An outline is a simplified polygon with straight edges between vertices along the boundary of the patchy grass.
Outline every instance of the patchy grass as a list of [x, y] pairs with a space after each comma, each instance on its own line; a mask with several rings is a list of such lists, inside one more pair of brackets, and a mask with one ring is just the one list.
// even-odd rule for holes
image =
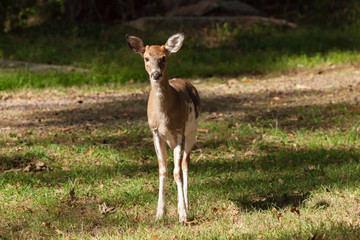
[[[248, 30], [243, 30], [237, 26], [230, 26], [226, 24], [214, 26], [186, 33], [186, 41], [181, 51], [172, 57], [168, 68], [169, 76], [180, 76], [190, 78], [195, 78], [227, 76], [277, 74], [296, 70], [325, 68], [346, 64], [354, 64], [360, 61], [359, 54], [360, 38], [357, 26], [347, 27], [336, 29], [320, 29], [316, 27], [300, 27], [294, 30], [268, 26], [256, 26]], [[148, 78], [140, 57], [129, 50], [124, 37], [127, 32], [134, 32], [134, 30], [120, 27], [106, 27], [83, 25], [81, 26], [59, 26], [55, 29], [51, 26], [27, 29], [18, 32], [0, 33], [0, 58], [49, 64], [68, 65], [89, 69], [90, 73], [63, 73], [49, 72], [37, 73], [24, 70], [16, 73], [0, 71], [0, 90], [8, 90], [25, 87], [30, 88], [36, 88], [80, 86], [85, 85], [96, 86], [133, 81], [145, 82]], [[164, 44], [172, 32], [160, 32], [156, 34], [147, 32], [137, 34], [142, 37], [147, 44]]]
[[[356, 239], [360, 237], [360, 193], [359, 189], [360, 169], [360, 125], [358, 100], [359, 82], [352, 82], [351, 88], [340, 80], [358, 77], [359, 73], [354, 69], [344, 73], [334, 71], [311, 76], [313, 80], [307, 80], [312, 73], [297, 76], [264, 80], [248, 79], [204, 81], [197, 84], [202, 97], [202, 111], [197, 143], [192, 155], [190, 171], [190, 223], [184, 226], [178, 223], [176, 209], [176, 186], [171, 175], [173, 168], [172, 155], [169, 151], [169, 176], [166, 186], [166, 197], [168, 205], [168, 216], [157, 223], [154, 219], [156, 209], [158, 185], [157, 163], [149, 129], [146, 122], [146, 94], [130, 84], [126, 89], [101, 92], [97, 90], [69, 89], [63, 91], [45, 90], [25, 93], [1, 93], [6, 97], [1, 106], [0, 167], [0, 237], [7, 239], [37, 239], [41, 238], [64, 239], [310, 239]], [[311, 89], [288, 89], [284, 87], [289, 81], [291, 86], [319, 82], [324, 86]], [[42, 171], [24, 170], [29, 164], [41, 162], [46, 166]], [[105, 203], [110, 213], [102, 214], [98, 207]]]

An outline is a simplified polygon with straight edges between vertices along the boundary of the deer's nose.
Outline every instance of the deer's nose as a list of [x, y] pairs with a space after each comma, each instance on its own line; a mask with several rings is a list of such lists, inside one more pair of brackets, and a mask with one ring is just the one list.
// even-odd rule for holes
[[159, 80], [160, 78], [161, 76], [162, 78], [162, 73], [157, 71], [156, 71], [151, 74], [151, 78], [156, 79], [154, 80]]

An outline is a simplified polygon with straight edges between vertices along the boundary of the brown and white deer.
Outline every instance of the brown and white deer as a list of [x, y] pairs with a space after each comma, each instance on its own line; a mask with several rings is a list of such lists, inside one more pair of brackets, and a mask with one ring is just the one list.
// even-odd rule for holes
[[190, 153], [195, 142], [197, 128], [197, 124], [200, 110], [200, 99], [197, 90], [192, 84], [185, 80], [177, 78], [168, 80], [166, 71], [168, 58], [171, 53], [175, 53], [181, 48], [184, 38], [184, 34], [178, 33], [169, 38], [164, 46], [154, 45], [148, 46], [139, 38], [135, 36], [127, 34], [126, 38], [129, 46], [133, 52], [138, 53], [144, 58], [145, 68], [149, 75], [151, 84], [151, 89], [149, 97], [147, 111], [148, 123], [153, 135], [154, 145], [158, 160], [159, 166], [159, 196], [156, 217], [158, 219], [164, 216], [166, 210], [165, 195], [165, 184], [167, 176], [167, 159], [166, 142], [174, 153], [174, 178], [176, 182], [178, 194], [177, 193], [179, 221], [183, 223], [187, 220], [187, 211], [189, 207], [188, 196], [188, 168], [190, 160]]

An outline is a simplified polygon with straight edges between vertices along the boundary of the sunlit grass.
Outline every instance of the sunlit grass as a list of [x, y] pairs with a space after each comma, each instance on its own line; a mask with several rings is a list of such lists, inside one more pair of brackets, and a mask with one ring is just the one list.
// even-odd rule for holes
[[[54, 115], [58, 111], [28, 112], [23, 118], [42, 117], [42, 126], [30, 125], [24, 129], [13, 129], [0, 136], [0, 216], [0, 236], [4, 238], [19, 238], [32, 239], [36, 238], [115, 239], [219, 239], [306, 239], [316, 236], [320, 239], [357, 238], [359, 234], [360, 193], [358, 188], [360, 172], [359, 131], [359, 116], [352, 110], [354, 106], [346, 103], [330, 104], [319, 107], [298, 104], [305, 98], [298, 94], [299, 103], [289, 107], [270, 107], [269, 111], [252, 107], [246, 114], [252, 121], [230, 115], [213, 115], [209, 105], [205, 105], [201, 117], [196, 148], [193, 152], [190, 170], [190, 200], [189, 225], [183, 226], [178, 223], [176, 205], [176, 187], [172, 177], [173, 165], [172, 154], [169, 150], [169, 176], [166, 186], [166, 197], [168, 205], [167, 217], [157, 223], [154, 219], [158, 192], [158, 167], [150, 133], [145, 118], [145, 99], [136, 105], [124, 105], [123, 110], [137, 109], [143, 113], [143, 118], [130, 120], [125, 116], [118, 119], [101, 122], [101, 118], [113, 112], [98, 112], [99, 108], [87, 108], [86, 113], [96, 116], [93, 120], [79, 118], [87, 123], [75, 125], [67, 116], [73, 112], [65, 109]], [[47, 171], [33, 172], [11, 171], [40, 161], [54, 169]], [[104, 203], [115, 208], [115, 213], [101, 214], [98, 206]], [[212, 95], [205, 95], [202, 99], [205, 104], [211, 100]], [[297, 121], [287, 119], [294, 114], [298, 117]], [[238, 106], [229, 100], [229, 108]], [[285, 94], [282, 101], [288, 100]], [[111, 104], [102, 107], [111, 108]]]
[[[235, 76], [253, 74], [277, 74], [295, 70], [310, 69], [317, 69], [332, 66], [356, 63], [360, 61], [359, 48], [359, 33], [356, 26], [343, 29], [300, 28], [293, 30], [258, 26], [246, 31], [234, 27], [230, 28], [223, 25], [213, 33], [215, 38], [223, 39], [213, 47], [207, 47], [208, 35], [187, 36], [184, 45], [180, 51], [169, 59], [168, 73], [169, 77], [183, 77], [188, 78], [220, 76]], [[128, 48], [124, 37], [125, 33], [134, 30], [119, 28], [106, 28], [101, 31], [95, 25], [92, 29], [88, 27], [81, 31], [75, 27], [73, 31], [62, 26], [58, 31], [46, 29], [32, 29], [0, 35], [0, 56], [5, 59], [73, 66], [91, 70], [88, 74], [75, 72], [63, 73], [56, 72], [34, 73], [24, 70], [17, 72], [0, 72], [0, 89], [5, 90], [24, 87], [39, 88], [79, 85], [101, 86], [111, 83], [124, 83], [130, 81], [146, 82], [148, 78], [140, 56], [131, 52]], [[155, 34], [145, 33], [139, 34], [147, 44], [163, 44], [170, 33], [159, 33]]]

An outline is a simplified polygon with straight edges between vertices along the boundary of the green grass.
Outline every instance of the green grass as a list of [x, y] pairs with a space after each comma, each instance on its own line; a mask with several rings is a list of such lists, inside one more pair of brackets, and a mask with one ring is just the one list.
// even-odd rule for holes
[[[360, 141], [359, 108], [352, 100], [359, 86], [353, 86], [354, 91], [292, 91], [281, 95], [281, 101], [270, 104], [272, 92], [242, 93], [240, 101], [236, 94], [221, 94], [223, 81], [217, 77], [260, 74], [275, 74], [296, 70], [319, 68], [359, 62], [359, 33], [355, 28], [333, 29], [305, 29], [289, 30], [274, 28], [255, 28], [246, 32], [224, 26], [209, 33], [216, 40], [211, 49], [203, 36], [187, 36], [184, 48], [170, 59], [169, 75], [196, 78], [215, 76], [202, 91], [202, 111], [196, 147], [192, 154], [189, 195], [190, 205], [189, 219], [193, 223], [183, 226], [178, 223], [176, 209], [176, 188], [171, 173], [173, 169], [172, 154], [169, 150], [169, 176], [166, 187], [168, 215], [158, 223], [154, 219], [156, 209], [158, 188], [157, 161], [146, 119], [146, 102], [143, 91], [144, 85], [126, 84], [129, 80], [148, 81], [140, 56], [131, 53], [123, 38], [128, 29], [77, 27], [56, 31], [51, 28], [31, 29], [0, 35], [0, 56], [9, 59], [65, 65], [91, 69], [89, 73], [69, 72], [33, 72], [28, 70], [0, 72], [0, 88], [3, 102], [0, 142], [0, 238], [8, 239], [260, 239], [356, 239], [360, 237], [359, 217]], [[103, 92], [124, 91], [125, 98], [114, 97], [111, 101], [76, 104], [77, 97], [98, 91], [101, 99]], [[22, 101], [59, 97], [58, 108], [21, 108]], [[40, 161], [53, 169], [39, 172], [12, 171]], [[139, 34], [152, 43], [166, 42], [167, 33]], [[104, 203], [116, 209], [113, 213], [101, 214], [98, 206]], [[76, 103], [69, 106], [61, 104], [61, 97], [73, 99]], [[329, 103], [328, 93], [332, 93], [333, 103]], [[8, 91], [16, 89], [26, 89], [15, 93]], [[220, 91], [217, 95], [213, 93], [214, 88]], [[8, 106], [6, 100], [16, 104]]]
[[[359, 182], [360, 177], [359, 118], [356, 105], [345, 103], [316, 105], [297, 104], [289, 106], [277, 105], [266, 108], [258, 107], [267, 104], [269, 93], [264, 93], [266, 97], [257, 101], [246, 110], [246, 117], [237, 117], [237, 113], [242, 112], [241, 104], [222, 94], [222, 102], [215, 96], [205, 94], [202, 98], [203, 107], [199, 129], [207, 129], [198, 132], [197, 150], [193, 151], [190, 172], [190, 187], [189, 192], [191, 208], [189, 215], [193, 223], [186, 226], [179, 225], [176, 210], [176, 188], [171, 173], [173, 169], [172, 153], [169, 152], [169, 176], [166, 186], [166, 197], [168, 205], [168, 216], [157, 223], [154, 219], [156, 208], [158, 187], [157, 162], [146, 120], [146, 101], [129, 98], [109, 103], [97, 103], [74, 111], [72, 107], [61, 110], [34, 111], [19, 113], [22, 120], [42, 119], [41, 123], [24, 124], [22, 129], [13, 128], [0, 136], [0, 216], [0, 236], [5, 239], [48, 239], [175, 239], [257, 239], [308, 239], [315, 236], [319, 239], [357, 239], [360, 235], [358, 215], [360, 199]], [[25, 167], [29, 163], [43, 162], [54, 170], [38, 172], [4, 172], [8, 170]], [[102, 215], [97, 207], [104, 203], [115, 208], [115, 212]], [[298, 93], [298, 104], [307, 99], [302, 94]], [[294, 114], [299, 118], [296, 122], [290, 119]], [[213, 112], [224, 113], [214, 118]], [[228, 115], [229, 108], [234, 115]], [[73, 188], [76, 195], [70, 195]], [[288, 101], [285, 94], [283, 101]], [[306, 165], [310, 170], [303, 170]]]
[[[215, 76], [237, 76], [247, 74], [277, 74], [296, 70], [320, 68], [329, 66], [355, 63], [359, 62], [359, 54], [360, 38], [358, 28], [354, 26], [335, 29], [321, 29], [317, 27], [300, 27], [294, 30], [275, 27], [268, 27], [256, 26], [246, 31], [224, 24], [196, 34], [187, 34], [183, 48], [170, 59], [168, 70], [170, 77], [179, 76], [187, 78], [199, 78]], [[0, 90], [7, 90], [25, 87], [30, 88], [39, 88], [78, 85], [102, 86], [111, 83], [124, 83], [131, 80], [143, 82], [148, 79], [140, 56], [132, 53], [127, 46], [124, 36], [128, 32], [135, 32], [132, 29], [84, 25], [71, 27], [61, 26], [55, 29], [52, 25], [26, 29], [0, 35], [0, 58], [33, 62], [75, 66], [89, 69], [91, 73], [35, 73], [25, 70], [17, 73], [0, 71]], [[159, 33], [137, 33], [147, 44], [164, 44], [171, 33], [167, 31]]]

